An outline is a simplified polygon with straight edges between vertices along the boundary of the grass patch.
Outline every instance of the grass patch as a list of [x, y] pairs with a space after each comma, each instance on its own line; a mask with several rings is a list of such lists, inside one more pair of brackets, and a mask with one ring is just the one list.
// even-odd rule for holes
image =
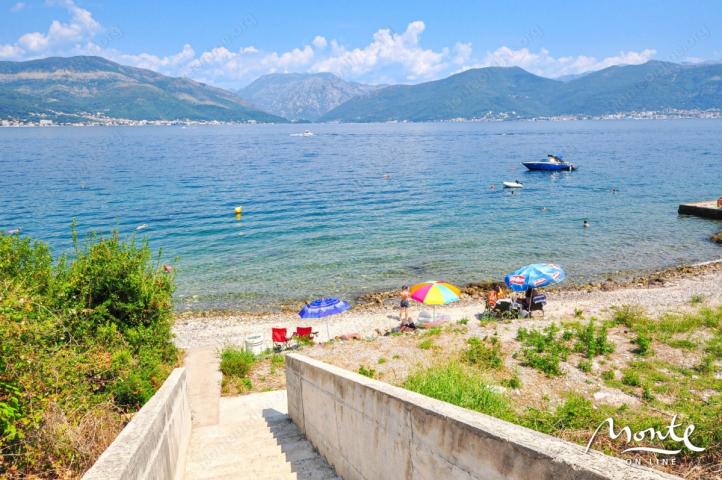
[[384, 364], [387, 362], [387, 359], [383, 357], [380, 357], [377, 362], [379, 365]]
[[507, 420], [514, 418], [514, 414], [509, 402], [503, 395], [495, 392], [481, 375], [481, 374], [456, 363], [451, 362], [440, 366], [436, 366], [413, 373], [408, 377], [404, 384], [405, 388], [422, 394], [466, 408]]
[[467, 325], [469, 321], [469, 319], [465, 317], [466, 318], [462, 318], [457, 321], [457, 324], [462, 325]]
[[587, 373], [591, 372], [592, 368], [592, 361], [588, 359], [582, 359], [578, 364], [579, 371], [580, 370], [584, 372]]
[[358, 369], [358, 373], [369, 378], [376, 378], [377, 372], [376, 370], [370, 367], [365, 367], [364, 365], [360, 365]]
[[418, 343], [417, 347], [423, 350], [428, 350], [434, 347], [435, 346], [433, 338], [426, 338], [424, 339]]
[[568, 341], [564, 340], [565, 334], [560, 332], [559, 327], [553, 323], [541, 331], [534, 329], [528, 330], [522, 327], [517, 331], [517, 338], [522, 344], [522, 348], [518, 355], [524, 365], [532, 367], [544, 373], [548, 376], [558, 376], [563, 374], [560, 365], [560, 361], [566, 361], [569, 351]]
[[467, 340], [468, 347], [462, 354], [463, 358], [468, 364], [490, 369], [497, 369], [503, 366], [503, 362], [500, 344], [496, 337], [486, 338], [482, 340], [476, 337], [472, 337]]

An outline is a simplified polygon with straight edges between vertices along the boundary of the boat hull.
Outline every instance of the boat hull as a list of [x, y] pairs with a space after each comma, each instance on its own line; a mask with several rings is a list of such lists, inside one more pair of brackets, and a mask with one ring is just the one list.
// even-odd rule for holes
[[534, 171], [572, 171], [577, 169], [576, 165], [569, 163], [562, 163], [540, 162], [521, 162], [527, 169]]

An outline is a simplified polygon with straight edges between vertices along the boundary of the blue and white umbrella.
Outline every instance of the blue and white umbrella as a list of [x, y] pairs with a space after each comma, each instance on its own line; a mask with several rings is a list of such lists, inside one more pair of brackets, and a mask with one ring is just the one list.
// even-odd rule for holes
[[[306, 304], [299, 312], [299, 316], [302, 318], [320, 318], [341, 313], [351, 308], [351, 305], [347, 302], [334, 297], [323, 298], [318, 299]], [[330, 331], [327, 321], [327, 334], [330, 341]]]
[[529, 289], [541, 288], [553, 284], [559, 283], [565, 279], [565, 271], [558, 265], [550, 263], [539, 263], [525, 266], [505, 276], [504, 280], [507, 286], [517, 292], [525, 291]]

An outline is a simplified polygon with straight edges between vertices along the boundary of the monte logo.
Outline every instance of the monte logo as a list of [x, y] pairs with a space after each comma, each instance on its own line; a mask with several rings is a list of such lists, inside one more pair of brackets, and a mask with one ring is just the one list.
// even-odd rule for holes
[[[666, 430], [657, 430], [654, 428], [648, 428], [634, 433], [627, 425], [615, 433], [614, 420], [610, 417], [601, 422], [592, 435], [586, 447], [585, 452], [588, 452], [599, 431], [607, 424], [609, 429], [608, 436], [614, 440], [625, 434], [625, 443], [640, 442], [647, 439], [651, 442], [658, 440], [662, 441], [669, 439], [683, 445], [689, 450], [693, 452], [701, 452], [705, 450], [692, 444], [690, 437], [695, 429], [695, 425], [691, 424], [686, 427], [681, 437], [676, 432], [676, 428], [681, 426], [681, 423], [677, 423], [677, 417], [675, 414]], [[667, 455], [675, 455], [681, 452], [682, 448], [674, 450], [660, 448], [639, 446], [625, 449], [621, 453], [634, 452], [649, 452]]]

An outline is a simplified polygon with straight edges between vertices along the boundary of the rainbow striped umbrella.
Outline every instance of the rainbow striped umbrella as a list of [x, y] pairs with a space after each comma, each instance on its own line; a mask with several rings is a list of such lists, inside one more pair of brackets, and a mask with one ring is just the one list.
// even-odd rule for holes
[[434, 306], [434, 321], [435, 319], [435, 305], [443, 305], [454, 302], [459, 301], [460, 290], [455, 286], [442, 281], [427, 281], [410, 287], [411, 298], [418, 302], [425, 304]]

